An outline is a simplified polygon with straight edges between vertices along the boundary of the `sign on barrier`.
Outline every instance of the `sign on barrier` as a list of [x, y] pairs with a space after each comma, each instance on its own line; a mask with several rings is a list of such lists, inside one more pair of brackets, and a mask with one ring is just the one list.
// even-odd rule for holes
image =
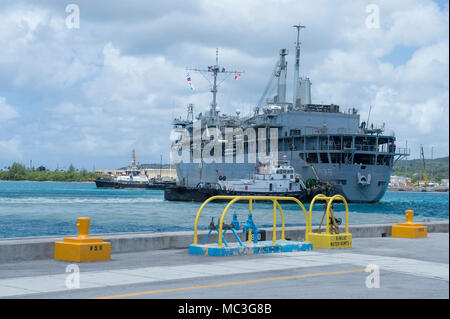
[[[259, 230], [257, 237], [257, 241], [265, 241], [266, 239], [266, 231], [264, 230]], [[254, 241], [254, 235], [252, 232], [250, 240], [249, 238], [249, 232], [246, 232], [245, 235], [245, 240], [248, 241]]]

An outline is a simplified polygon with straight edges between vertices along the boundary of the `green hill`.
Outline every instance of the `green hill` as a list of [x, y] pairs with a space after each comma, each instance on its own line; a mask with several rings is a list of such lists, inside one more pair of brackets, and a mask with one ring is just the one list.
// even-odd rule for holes
[[[423, 180], [424, 178], [423, 161], [420, 159], [415, 159], [411, 160], [400, 160], [395, 163], [393, 170], [391, 175], [396, 175], [405, 176], [410, 177], [413, 183], [419, 180]], [[427, 175], [429, 181], [437, 182], [441, 182], [441, 179], [449, 179], [449, 157], [438, 158], [432, 160], [430, 159], [425, 159], [425, 167]]]

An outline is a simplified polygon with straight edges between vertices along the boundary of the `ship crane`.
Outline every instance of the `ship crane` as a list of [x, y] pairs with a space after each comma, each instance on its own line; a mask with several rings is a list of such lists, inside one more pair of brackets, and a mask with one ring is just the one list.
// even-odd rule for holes
[[255, 108], [255, 115], [258, 115], [264, 99], [268, 93], [273, 87], [273, 80], [277, 77], [277, 93], [272, 102], [267, 103], [270, 104], [276, 104], [283, 105], [291, 103], [286, 102], [286, 84], [287, 68], [286, 55], [288, 54], [288, 50], [284, 49], [280, 49], [280, 56], [275, 65], [268, 82], [264, 90], [262, 95], [257, 104]]
[[268, 92], [272, 89], [274, 80], [278, 71], [279, 66], [279, 62], [278, 59], [274, 66], [273, 70], [271, 74], [268, 82], [259, 101], [258, 101], [257, 105], [255, 109], [255, 115], [257, 115], [259, 114], [259, 110], [262, 106], [263, 101], [265, 98]]
[[[292, 105], [286, 101], [286, 86], [287, 64], [285, 57], [289, 52], [285, 49], [280, 50], [280, 57], [277, 61], [272, 72], [268, 82], [264, 90], [262, 95], [257, 104], [254, 110], [254, 114], [258, 115], [260, 110], [262, 106], [263, 101], [268, 93], [273, 87], [273, 81], [276, 77], [278, 79], [277, 94], [274, 99], [273, 103], [282, 105], [284, 104], [288, 105]], [[295, 60], [294, 77], [293, 96], [294, 94], [292, 106], [300, 105], [299, 94], [300, 94], [298, 86], [299, 84], [300, 52], [300, 30], [307, 27], [300, 24], [292, 26], [297, 29], [297, 38], [295, 50], [296, 50]]]

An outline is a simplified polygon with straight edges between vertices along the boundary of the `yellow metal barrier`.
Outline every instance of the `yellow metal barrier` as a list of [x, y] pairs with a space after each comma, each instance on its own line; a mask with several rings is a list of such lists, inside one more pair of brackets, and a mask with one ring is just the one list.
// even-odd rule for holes
[[[335, 195], [331, 197], [328, 197], [322, 194], [319, 194], [314, 197], [310, 204], [309, 213], [309, 233], [307, 237], [309, 241], [313, 242], [313, 248], [351, 248], [352, 242], [352, 236], [348, 230], [348, 205], [345, 199], [342, 195]], [[338, 200], [343, 202], [346, 210], [345, 214], [345, 233], [331, 233], [331, 227], [330, 222], [331, 212], [330, 212], [332, 201]], [[317, 233], [312, 233], [312, 214], [313, 204], [318, 200], [326, 201], [327, 204], [325, 213], [326, 217], [326, 233], [320, 233], [320, 227]], [[334, 220], [334, 213], [333, 218]], [[323, 222], [323, 216], [322, 219]]]
[[200, 215], [204, 208], [208, 203], [218, 199], [230, 199], [230, 201], [224, 209], [220, 219], [219, 228], [219, 236], [218, 247], [222, 247], [223, 243], [222, 237], [223, 229], [223, 224], [226, 214], [229, 209], [235, 202], [245, 200], [249, 200], [249, 212], [252, 212], [252, 200], [266, 200], [273, 202], [273, 234], [272, 243], [276, 245], [276, 217], [277, 207], [280, 212], [282, 224], [281, 240], [285, 240], [285, 223], [284, 214], [278, 201], [292, 201], [297, 203], [301, 208], [304, 214], [305, 219], [306, 231], [305, 239], [307, 242], [306, 236], [308, 235], [310, 228], [310, 222], [308, 219], [308, 215], [304, 206], [297, 198], [291, 197], [265, 196], [234, 196], [220, 195], [208, 198], [201, 206], [198, 211], [196, 216], [194, 228], [194, 234], [193, 245], [197, 245], [198, 239], [197, 241], [198, 222]]

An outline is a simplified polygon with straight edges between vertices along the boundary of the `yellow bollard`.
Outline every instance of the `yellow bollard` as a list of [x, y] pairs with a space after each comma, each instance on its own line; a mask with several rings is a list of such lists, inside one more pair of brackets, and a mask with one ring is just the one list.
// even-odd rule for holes
[[413, 220], [414, 210], [405, 210], [406, 219], [406, 223], [397, 223], [397, 225], [392, 226], [392, 237], [401, 238], [423, 238], [427, 237], [427, 227], [417, 223], [414, 223]]
[[54, 259], [59, 260], [78, 262], [101, 261], [106, 260], [110, 260], [111, 250], [111, 242], [105, 242], [100, 238], [93, 238], [88, 235], [90, 224], [90, 218], [86, 217], [81, 217], [77, 219], [78, 235], [77, 237], [64, 238], [63, 242], [55, 242], [55, 252]]
[[79, 222], [75, 225], [78, 227], [78, 237], [76, 238], [85, 239], [89, 238], [88, 231], [89, 233], [90, 222], [90, 218], [85, 217], [81, 217], [76, 220]]
[[411, 224], [413, 224], [413, 220], [414, 212], [413, 210], [407, 210], [405, 211], [406, 219], [406, 223]]

